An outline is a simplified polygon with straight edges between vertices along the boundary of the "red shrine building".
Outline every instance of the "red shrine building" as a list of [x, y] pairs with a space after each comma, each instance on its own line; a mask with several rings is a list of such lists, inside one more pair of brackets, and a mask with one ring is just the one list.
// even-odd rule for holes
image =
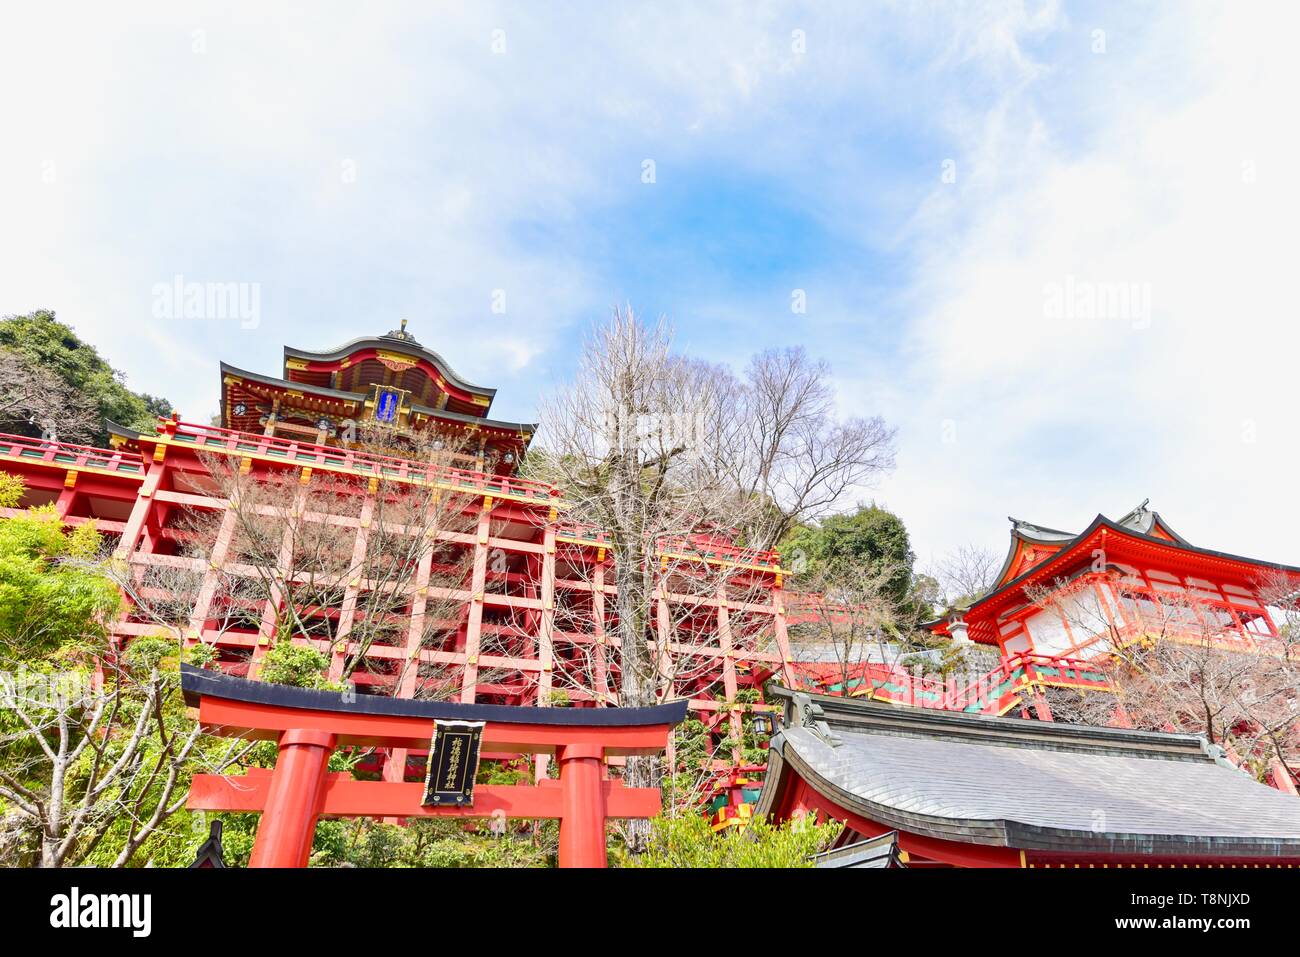
[[[1012, 519], [1011, 541], [1005, 561], [991, 588], [977, 601], [927, 624], [934, 633], [998, 649], [1001, 666], [971, 687], [949, 689], [943, 705], [949, 709], [998, 715], [1010, 712], [1052, 721], [1049, 691], [1054, 688], [1106, 691], [1105, 676], [1088, 664], [1100, 664], [1136, 645], [1168, 642], [1276, 661], [1278, 670], [1295, 655], [1300, 568], [1225, 553], [1192, 545], [1145, 501], [1116, 521], [1099, 514], [1084, 531], [1075, 534]], [[1300, 771], [1269, 756], [1267, 782], [1295, 796]], [[1300, 704], [1299, 687], [1291, 692], [1293, 705]], [[1300, 723], [1290, 732], [1300, 739]]]
[[285, 347], [281, 377], [264, 376], [221, 363], [221, 425], [227, 429], [292, 439], [312, 445], [338, 446], [357, 424], [369, 421], [390, 425], [398, 432], [437, 433], [449, 446], [448, 457], [454, 466], [497, 474], [511, 474], [537, 428], [534, 424], [504, 422], [487, 417], [497, 390], [472, 384], [459, 376], [441, 356], [417, 342], [402, 320], [400, 328], [379, 336], [357, 338], [335, 349], [321, 352]]
[[1300, 588], [1300, 568], [1232, 555], [1192, 545], [1144, 502], [1117, 521], [1098, 515], [1083, 533], [1069, 533], [1013, 519], [1009, 552], [992, 588], [967, 608], [928, 624], [934, 632], [997, 647], [1005, 659], [1020, 654], [1091, 658], [1144, 636], [1157, 624], [1165, 638], [1206, 637], [1227, 647], [1268, 652], [1280, 638], [1275, 602]]

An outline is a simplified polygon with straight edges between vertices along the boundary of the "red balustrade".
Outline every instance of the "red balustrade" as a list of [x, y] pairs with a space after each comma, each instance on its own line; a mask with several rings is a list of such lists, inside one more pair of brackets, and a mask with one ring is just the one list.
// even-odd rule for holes
[[144, 469], [138, 455], [124, 454], [120, 451], [36, 438], [0, 433], [0, 456], [59, 465], [88, 467], [131, 474], [143, 474]]
[[510, 496], [548, 501], [558, 499], [561, 494], [557, 488], [544, 482], [429, 463], [419, 463], [397, 457], [311, 443], [171, 420], [164, 420], [159, 436], [213, 451], [247, 455], [256, 455], [296, 465], [339, 469], [373, 477], [403, 481], [427, 481], [493, 495]]

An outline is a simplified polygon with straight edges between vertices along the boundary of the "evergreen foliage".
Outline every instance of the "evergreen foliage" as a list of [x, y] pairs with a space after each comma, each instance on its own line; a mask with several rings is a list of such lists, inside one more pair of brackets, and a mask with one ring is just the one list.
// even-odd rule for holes
[[[152, 431], [158, 417], [171, 414], [172, 406], [166, 399], [129, 390], [124, 384], [123, 375], [112, 367], [93, 346], [81, 339], [71, 327], [57, 320], [54, 311], [37, 310], [27, 315], [13, 315], [0, 319], [0, 349], [15, 353], [31, 367], [51, 373], [90, 403], [101, 422], [92, 444], [107, 445], [109, 436], [102, 422], [108, 420], [133, 429]], [[40, 435], [39, 427], [28, 426], [24, 434]], [[12, 423], [8, 428], [21, 428], [23, 423]]]
[[85, 523], [66, 533], [53, 506], [47, 504], [0, 522], [0, 650], [5, 658], [38, 659], [56, 650], [68, 651], [72, 645], [97, 646], [104, 638], [106, 624], [119, 608], [120, 596], [113, 583], [94, 569], [93, 563], [100, 540], [93, 523]]
[[829, 516], [818, 524], [797, 527], [784, 539], [779, 548], [783, 565], [792, 569], [797, 575], [825, 573], [833, 575], [840, 569], [863, 568], [870, 572], [887, 571], [886, 596], [900, 605], [908, 598], [915, 559], [905, 525], [897, 515], [873, 503], [854, 512]]

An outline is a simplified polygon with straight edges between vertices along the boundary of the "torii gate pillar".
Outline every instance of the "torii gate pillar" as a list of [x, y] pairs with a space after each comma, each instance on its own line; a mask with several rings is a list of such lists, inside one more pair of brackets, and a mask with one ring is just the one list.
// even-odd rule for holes
[[601, 747], [591, 745], [569, 745], [557, 749], [560, 774], [563, 814], [560, 825], [559, 846], [559, 867], [601, 868], [606, 866], [605, 813], [601, 773]]
[[278, 759], [272, 773], [269, 792], [249, 862], [250, 867], [307, 867], [316, 824], [322, 808], [328, 762], [337, 742], [336, 736], [324, 731], [305, 729], [284, 731], [280, 738]]

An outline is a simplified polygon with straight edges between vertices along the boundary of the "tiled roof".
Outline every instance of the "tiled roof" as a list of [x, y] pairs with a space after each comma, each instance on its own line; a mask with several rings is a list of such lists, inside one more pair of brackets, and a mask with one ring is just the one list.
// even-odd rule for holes
[[[1263, 857], [1300, 855], [1300, 800], [1263, 785], [1217, 759], [1202, 738], [931, 711], [812, 695], [809, 700], [823, 708], [831, 740], [812, 727], [802, 727], [797, 709], [788, 709], [787, 725], [774, 745], [774, 761], [787, 766], [839, 805], [887, 826], [948, 840], [1029, 849], [1116, 854], [1167, 854]], [[770, 772], [759, 810], [766, 811], [778, 775]]]
[[881, 835], [817, 854], [812, 859], [814, 867], [826, 869], [855, 868], [868, 868], [879, 869], [905, 866], [900, 859], [897, 843], [897, 832], [888, 832]]

